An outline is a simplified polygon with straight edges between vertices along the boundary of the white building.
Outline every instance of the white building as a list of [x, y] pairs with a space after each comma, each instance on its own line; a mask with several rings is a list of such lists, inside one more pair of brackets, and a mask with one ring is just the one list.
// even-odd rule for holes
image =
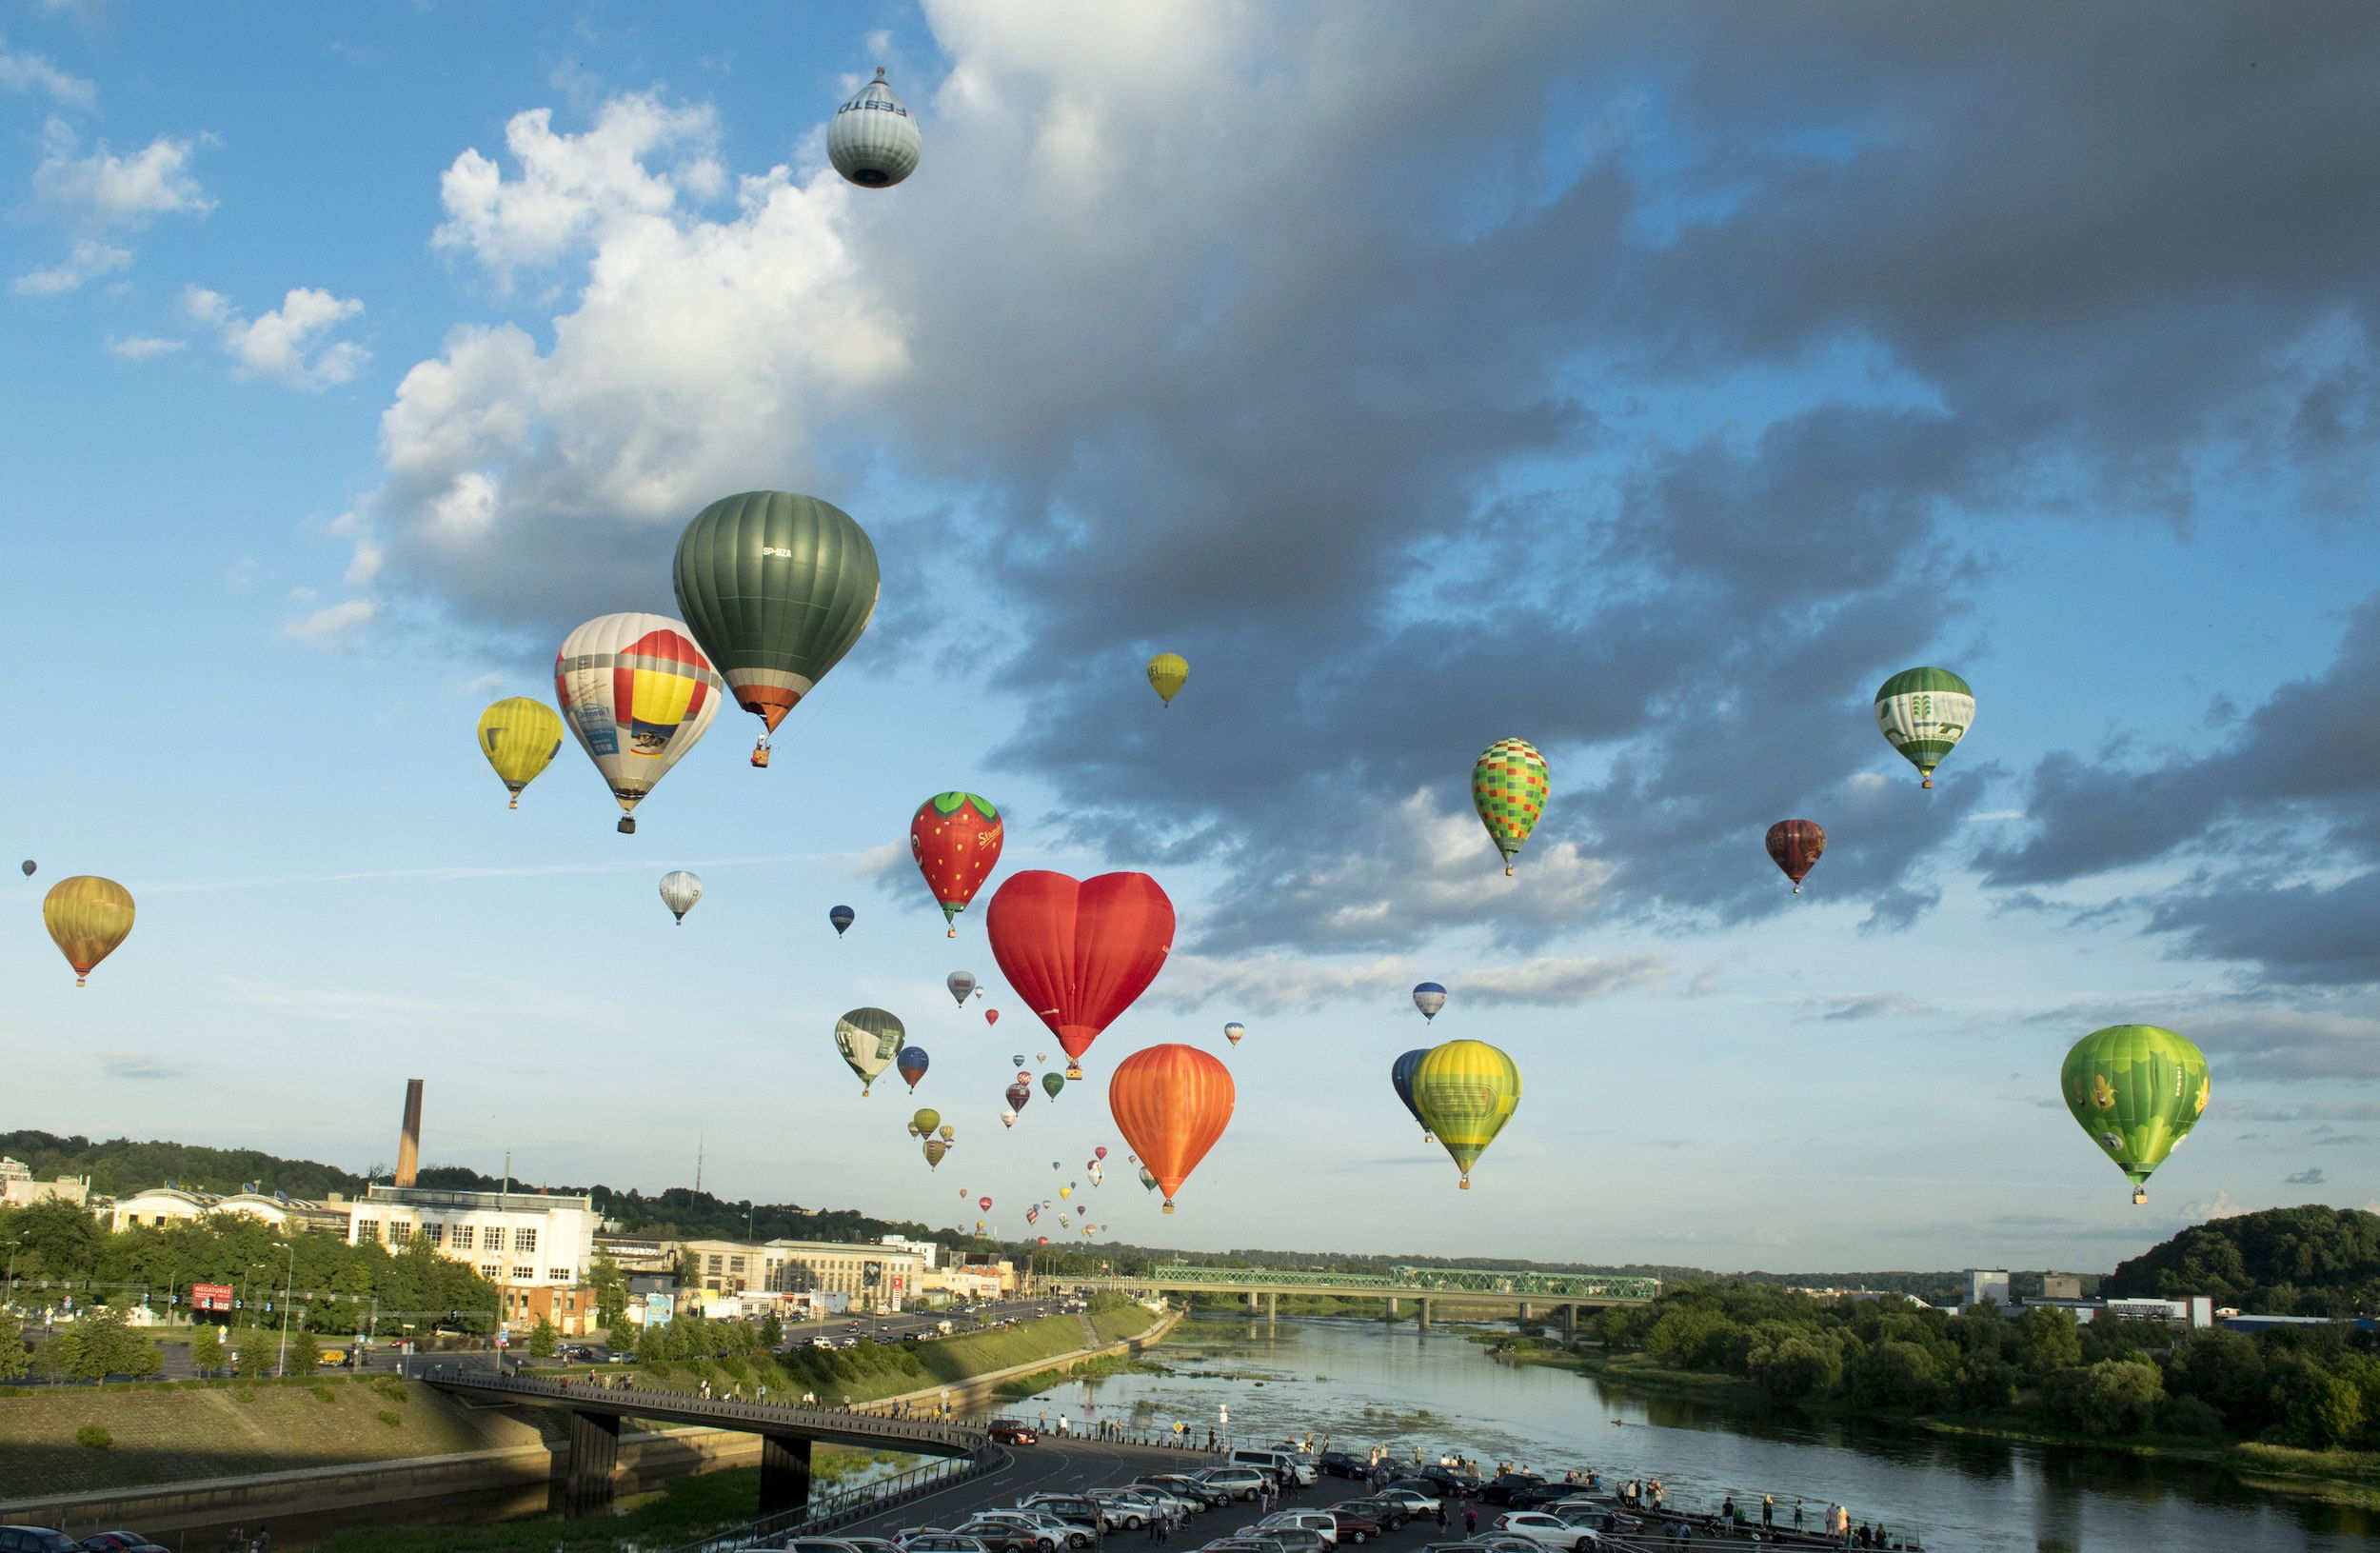
[[475, 1265], [481, 1275], [502, 1285], [572, 1287], [584, 1283], [594, 1253], [594, 1237], [599, 1218], [588, 1196], [525, 1192], [491, 1193], [374, 1185], [349, 1206], [348, 1243], [379, 1242], [400, 1251], [421, 1237], [444, 1256]]
[[344, 1206], [252, 1191], [230, 1194], [217, 1194], [172, 1186], [151, 1187], [116, 1200], [107, 1215], [110, 1229], [121, 1230], [141, 1225], [156, 1227], [195, 1221], [214, 1214], [234, 1214], [253, 1218], [278, 1228], [299, 1230], [344, 1228]]
[[0, 1156], [0, 1205], [26, 1206], [51, 1199], [61, 1199], [78, 1205], [86, 1205], [89, 1195], [88, 1179], [62, 1175], [50, 1182], [35, 1182], [30, 1167], [14, 1158]]
[[939, 1243], [915, 1241], [899, 1235], [881, 1236], [880, 1244], [917, 1255], [922, 1258], [924, 1271], [933, 1271], [942, 1265], [944, 1248]]
[[1966, 1295], [1963, 1305], [1973, 1305], [1989, 1299], [2004, 1308], [2011, 1303], [2010, 1275], [2007, 1270], [1968, 1268], [1965, 1272]]

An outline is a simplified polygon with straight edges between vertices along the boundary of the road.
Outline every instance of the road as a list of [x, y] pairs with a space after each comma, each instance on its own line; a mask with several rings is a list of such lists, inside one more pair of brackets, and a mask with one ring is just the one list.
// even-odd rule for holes
[[[823, 1535], [889, 1537], [895, 1532], [915, 1525], [955, 1526], [976, 1510], [1013, 1506], [1018, 1499], [1040, 1492], [1078, 1492], [1088, 1488], [1124, 1485], [1142, 1473], [1187, 1472], [1215, 1464], [1219, 1458], [1199, 1450], [1175, 1450], [1080, 1440], [1012, 1448], [1007, 1467], [908, 1502], [891, 1511]], [[1193, 1516], [1178, 1545], [1187, 1550], [1258, 1520], [1255, 1503], [1237, 1503]], [[1359, 1495], [1361, 1486], [1328, 1478], [1289, 1497], [1279, 1507], [1319, 1507]], [[1107, 1549], [1142, 1544], [1142, 1535], [1119, 1530], [1103, 1540]]]

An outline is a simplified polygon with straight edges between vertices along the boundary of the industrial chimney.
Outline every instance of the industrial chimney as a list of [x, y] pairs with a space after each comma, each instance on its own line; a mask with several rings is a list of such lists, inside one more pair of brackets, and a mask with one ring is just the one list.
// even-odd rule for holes
[[398, 1187], [410, 1187], [416, 1185], [419, 1160], [419, 1146], [424, 1081], [419, 1078], [408, 1080], [394, 1183]]

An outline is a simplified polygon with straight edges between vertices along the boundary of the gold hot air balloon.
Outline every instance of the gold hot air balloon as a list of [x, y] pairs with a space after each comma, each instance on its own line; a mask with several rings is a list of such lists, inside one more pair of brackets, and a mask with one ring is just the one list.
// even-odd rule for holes
[[1470, 1189], [1468, 1171], [1512, 1116], [1521, 1093], [1521, 1080], [1517, 1065], [1502, 1051], [1482, 1042], [1458, 1039], [1429, 1050], [1412, 1075], [1413, 1108], [1459, 1167], [1461, 1189]]
[[76, 876], [62, 880], [48, 891], [43, 904], [44, 923], [50, 936], [77, 975], [77, 986], [84, 986], [89, 973], [123, 943], [134, 924], [135, 906], [129, 890], [112, 880], [95, 876]]
[[1189, 674], [1189, 667], [1185, 659], [1177, 654], [1168, 652], [1156, 655], [1147, 663], [1146, 673], [1149, 682], [1166, 707], [1184, 686]]
[[482, 712], [478, 726], [478, 741], [481, 751], [512, 796], [507, 806], [518, 809], [518, 795], [553, 761], [565, 732], [559, 714], [540, 700], [513, 696], [492, 704]]

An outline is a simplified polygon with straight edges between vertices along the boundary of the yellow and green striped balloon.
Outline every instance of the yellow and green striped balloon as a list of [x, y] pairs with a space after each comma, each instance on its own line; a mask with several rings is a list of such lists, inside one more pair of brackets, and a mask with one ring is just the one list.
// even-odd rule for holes
[[1413, 1108], [1459, 1167], [1461, 1189], [1470, 1189], [1468, 1171], [1516, 1111], [1522, 1086], [1517, 1065], [1500, 1049], [1475, 1040], [1456, 1040], [1430, 1049], [1418, 1065], [1411, 1080]]
[[2170, 1029], [2143, 1024], [2105, 1027], [2085, 1037], [2071, 1049], [2063, 1064], [2060, 1086], [2073, 1118], [2134, 1184], [2133, 1203], [2146, 1203], [2145, 1181], [2203, 1115], [2211, 1095], [2210, 1067], [2202, 1052], [2191, 1042]]
[[1957, 745], [1973, 723], [1976, 704], [1972, 689], [1960, 676], [1939, 667], [1922, 667], [1905, 670], [1889, 678], [1875, 693], [1874, 709], [1880, 733], [1921, 772], [1923, 787], [1933, 788], [1933, 773], [1939, 762]]
[[1537, 821], [1550, 795], [1550, 771], [1540, 752], [1525, 739], [1506, 738], [1489, 747], [1476, 761], [1472, 776], [1472, 791], [1477, 811], [1504, 860], [1506, 875], [1513, 875], [1512, 859], [1517, 854]]

